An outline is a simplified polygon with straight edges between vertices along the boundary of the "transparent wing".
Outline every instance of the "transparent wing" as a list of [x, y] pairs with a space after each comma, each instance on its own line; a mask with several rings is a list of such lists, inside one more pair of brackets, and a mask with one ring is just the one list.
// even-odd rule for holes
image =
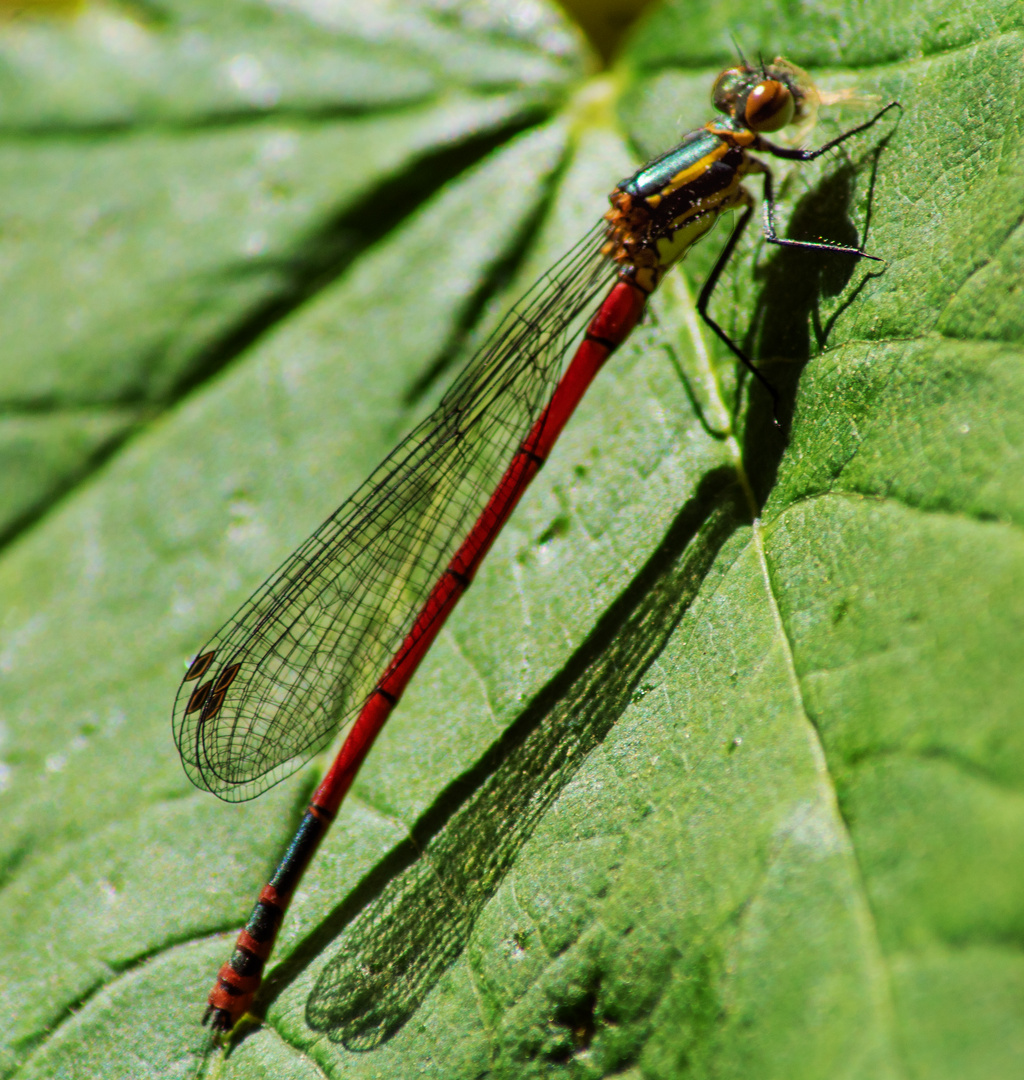
[[173, 730], [186, 772], [195, 784], [231, 802], [255, 797], [316, 755], [363, 705], [406, 636], [431, 589], [482, 510], [508, 464], [550, 396], [566, 352], [615, 269], [599, 254], [605, 228], [597, 226], [513, 307], [481, 350], [471, 359], [436, 409], [402, 441], [350, 498], [245, 602], [192, 662], [174, 703]]

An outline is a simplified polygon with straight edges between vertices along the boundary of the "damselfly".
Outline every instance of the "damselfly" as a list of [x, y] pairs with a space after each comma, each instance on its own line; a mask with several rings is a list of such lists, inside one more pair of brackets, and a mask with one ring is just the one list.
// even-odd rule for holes
[[[605, 219], [536, 283], [471, 360], [431, 415], [408, 435], [359, 488], [249, 599], [190, 663], [175, 703], [172, 728], [186, 771], [196, 785], [232, 802], [252, 798], [297, 769], [327, 745], [342, 725], [355, 718], [341, 749], [317, 790], [283, 859], [259, 899], [211, 993], [204, 1020], [220, 1031], [230, 1030], [251, 1005], [289, 900], [369, 749], [439, 631], [602, 365], [634, 328], [664, 273], [729, 210], [741, 213], [698, 297], [697, 308], [706, 323], [774, 397], [774, 391], [748, 356], [708, 314], [713, 290], [755, 208], [743, 179], [760, 173], [764, 180], [764, 236], [770, 244], [875, 259], [860, 248], [777, 236], [772, 172], [750, 152], [793, 161], [811, 161], [880, 120], [896, 103], [812, 151], [774, 145], [764, 136], [805, 118], [817, 99], [804, 73], [779, 57], [770, 65], [737, 64], [717, 77], [711, 100], [721, 115], [615, 187]], [[582, 337], [563, 375], [563, 360], [582, 331]]]

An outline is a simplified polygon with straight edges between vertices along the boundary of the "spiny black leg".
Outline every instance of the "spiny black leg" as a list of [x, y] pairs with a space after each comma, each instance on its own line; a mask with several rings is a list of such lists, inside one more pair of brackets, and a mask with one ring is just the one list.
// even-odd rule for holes
[[720, 338], [770, 394], [773, 405], [773, 419], [776, 426], [781, 426], [778, 416], [779, 401], [777, 392], [741, 348], [740, 349], [708, 313], [709, 302], [724, 267], [734, 250], [753, 213], [754, 208], [752, 203], [748, 203], [701, 290], [696, 305], [698, 313], [711, 330]]
[[764, 235], [767, 242], [785, 247], [815, 250], [838, 254], [846, 254], [878, 261], [884, 261], [880, 257], [872, 255], [859, 248], [825, 242], [818, 242], [780, 238], [776, 232], [774, 220], [774, 199], [772, 174], [766, 169], [764, 175]]
[[757, 149], [770, 154], [776, 157], [788, 160], [807, 161], [813, 160], [829, 151], [849, 138], [872, 127], [876, 123], [887, 113], [894, 108], [899, 108], [902, 112], [902, 107], [899, 102], [892, 101], [867, 121], [850, 129], [814, 150], [795, 149], [778, 146], [762, 138], [758, 141]]

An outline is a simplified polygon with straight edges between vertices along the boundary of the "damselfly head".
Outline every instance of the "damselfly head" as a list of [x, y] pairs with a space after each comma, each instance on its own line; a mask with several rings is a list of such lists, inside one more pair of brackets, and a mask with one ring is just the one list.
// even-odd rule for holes
[[748, 129], [758, 133], [775, 132], [791, 123], [800, 121], [817, 105], [817, 95], [806, 73], [782, 58], [778, 56], [772, 64], [751, 67], [746, 61], [721, 73], [714, 84], [712, 99], [715, 108], [731, 117]]

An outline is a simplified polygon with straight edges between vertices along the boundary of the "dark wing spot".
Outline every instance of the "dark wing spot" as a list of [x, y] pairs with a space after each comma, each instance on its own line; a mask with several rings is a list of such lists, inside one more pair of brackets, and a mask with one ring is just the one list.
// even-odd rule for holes
[[226, 692], [226, 688], [221, 690], [212, 692], [206, 701], [202, 711], [201, 720], [205, 721], [213, 718], [222, 706]]
[[214, 658], [216, 650], [212, 650], [195, 658], [189, 667], [183, 681], [192, 681], [201, 678], [207, 671]]
[[197, 687], [193, 692], [189, 700], [184, 715], [188, 715], [203, 707], [212, 687], [212, 680]]
[[240, 669], [241, 663], [236, 663], [224, 669], [218, 677], [215, 683], [213, 692], [222, 694], [228, 688]]

